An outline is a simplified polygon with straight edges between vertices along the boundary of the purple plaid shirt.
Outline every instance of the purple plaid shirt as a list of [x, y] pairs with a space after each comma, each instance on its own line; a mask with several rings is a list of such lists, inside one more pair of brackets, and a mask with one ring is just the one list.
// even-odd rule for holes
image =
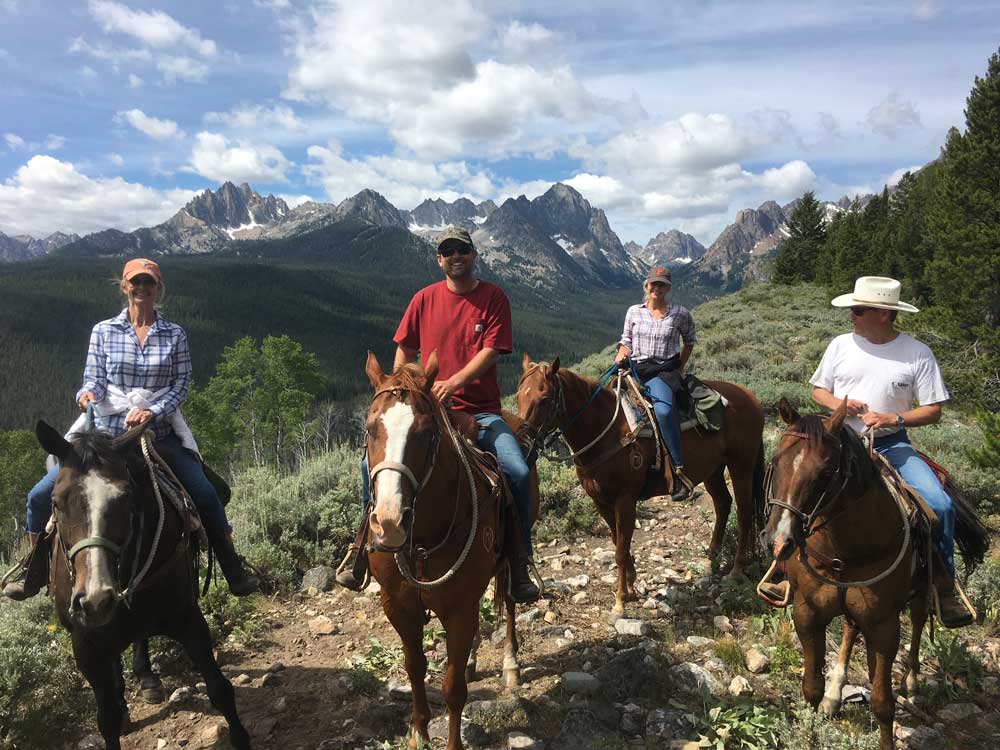
[[679, 355], [683, 345], [693, 345], [697, 341], [693, 317], [685, 307], [675, 304], [670, 304], [665, 315], [659, 319], [655, 319], [645, 304], [637, 304], [628, 309], [624, 324], [622, 336], [619, 343], [629, 349], [631, 360], [638, 362], [649, 360], [666, 360], [675, 355]]
[[[77, 401], [85, 391], [90, 391], [98, 401], [105, 399], [108, 385], [113, 385], [126, 392], [139, 388], [155, 391], [170, 388], [150, 409], [154, 416], [155, 437], [159, 440], [169, 435], [173, 431], [166, 418], [173, 414], [187, 397], [192, 367], [186, 334], [181, 326], [168, 322], [159, 312], [147, 336], [145, 346], [141, 346], [128, 318], [127, 308], [117, 316], [96, 324], [91, 335], [83, 378], [83, 384], [77, 395]], [[124, 432], [126, 413], [94, 418], [98, 426], [116, 436]]]

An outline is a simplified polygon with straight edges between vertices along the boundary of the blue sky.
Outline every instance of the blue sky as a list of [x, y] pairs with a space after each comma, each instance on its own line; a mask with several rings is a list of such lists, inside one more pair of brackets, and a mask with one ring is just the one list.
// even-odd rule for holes
[[223, 0], [219, 3], [130, 0], [0, 0], [0, 230], [7, 234], [93, 231], [112, 226], [127, 230], [165, 220], [195, 193], [230, 179], [299, 202], [307, 198], [337, 202], [368, 186], [406, 210], [427, 197], [494, 199], [542, 193], [554, 180], [569, 182], [607, 213], [620, 237], [644, 243], [657, 232], [677, 227], [709, 244], [737, 210], [772, 198], [785, 203], [810, 188], [826, 199], [873, 190], [937, 156], [949, 126], [962, 126], [965, 97], [1000, 41], [1000, 13], [991, 2], [610, 2], [417, 2], [398, 0]]

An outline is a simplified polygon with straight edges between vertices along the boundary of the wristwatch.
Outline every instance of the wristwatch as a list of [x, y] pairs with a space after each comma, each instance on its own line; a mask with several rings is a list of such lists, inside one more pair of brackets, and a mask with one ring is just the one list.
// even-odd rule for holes
[[905, 420], [902, 414], [897, 413], [896, 418], [896, 423], [897, 427], [901, 429], [905, 427]]

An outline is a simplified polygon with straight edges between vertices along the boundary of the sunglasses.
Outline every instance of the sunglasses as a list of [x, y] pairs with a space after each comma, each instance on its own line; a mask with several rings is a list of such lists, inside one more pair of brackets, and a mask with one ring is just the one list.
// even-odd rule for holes
[[866, 312], [873, 308], [851, 306], [850, 309], [851, 313], [856, 317], [862, 317]]
[[472, 247], [463, 243], [464, 244], [450, 245], [444, 246], [438, 249], [438, 255], [445, 258], [449, 258], [457, 252], [460, 256], [465, 256], [470, 254], [474, 251]]
[[131, 278], [128, 283], [132, 286], [156, 286], [156, 280], [150, 276], [143, 275]]

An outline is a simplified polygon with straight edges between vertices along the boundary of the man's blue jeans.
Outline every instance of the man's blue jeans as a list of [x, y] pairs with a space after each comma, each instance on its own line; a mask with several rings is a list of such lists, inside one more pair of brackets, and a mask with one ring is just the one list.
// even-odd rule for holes
[[[196, 455], [183, 448], [178, 437], [172, 433], [161, 441], [155, 442], [154, 447], [164, 446], [163, 456], [174, 473], [190, 494], [207, 531], [222, 534], [228, 533], [230, 528], [225, 510], [214, 487], [208, 480]], [[31, 533], [42, 533], [51, 514], [52, 494], [59, 467], [55, 466], [28, 492], [27, 507], [27, 531]]]
[[652, 400], [654, 413], [672, 462], [675, 467], [684, 467], [681, 438], [679, 423], [674, 410], [674, 393], [668, 384], [658, 376], [654, 376], [643, 382]]
[[948, 568], [949, 573], [954, 577], [954, 541], [955, 511], [953, 503], [942, 487], [934, 472], [919, 456], [909, 441], [905, 430], [875, 439], [875, 449], [888, 459], [907, 483], [920, 494], [937, 515], [938, 523], [934, 528], [932, 541]]
[[[511, 489], [520, 519], [522, 536], [528, 555], [532, 552], [531, 535], [531, 492], [530, 469], [524, 457], [519, 444], [514, 434], [500, 415], [489, 413], [480, 413], [473, 415], [480, 427], [477, 443], [478, 447], [497, 456], [501, 470]], [[369, 469], [367, 453], [362, 460], [362, 488], [363, 514], [366, 513], [370, 500]]]

